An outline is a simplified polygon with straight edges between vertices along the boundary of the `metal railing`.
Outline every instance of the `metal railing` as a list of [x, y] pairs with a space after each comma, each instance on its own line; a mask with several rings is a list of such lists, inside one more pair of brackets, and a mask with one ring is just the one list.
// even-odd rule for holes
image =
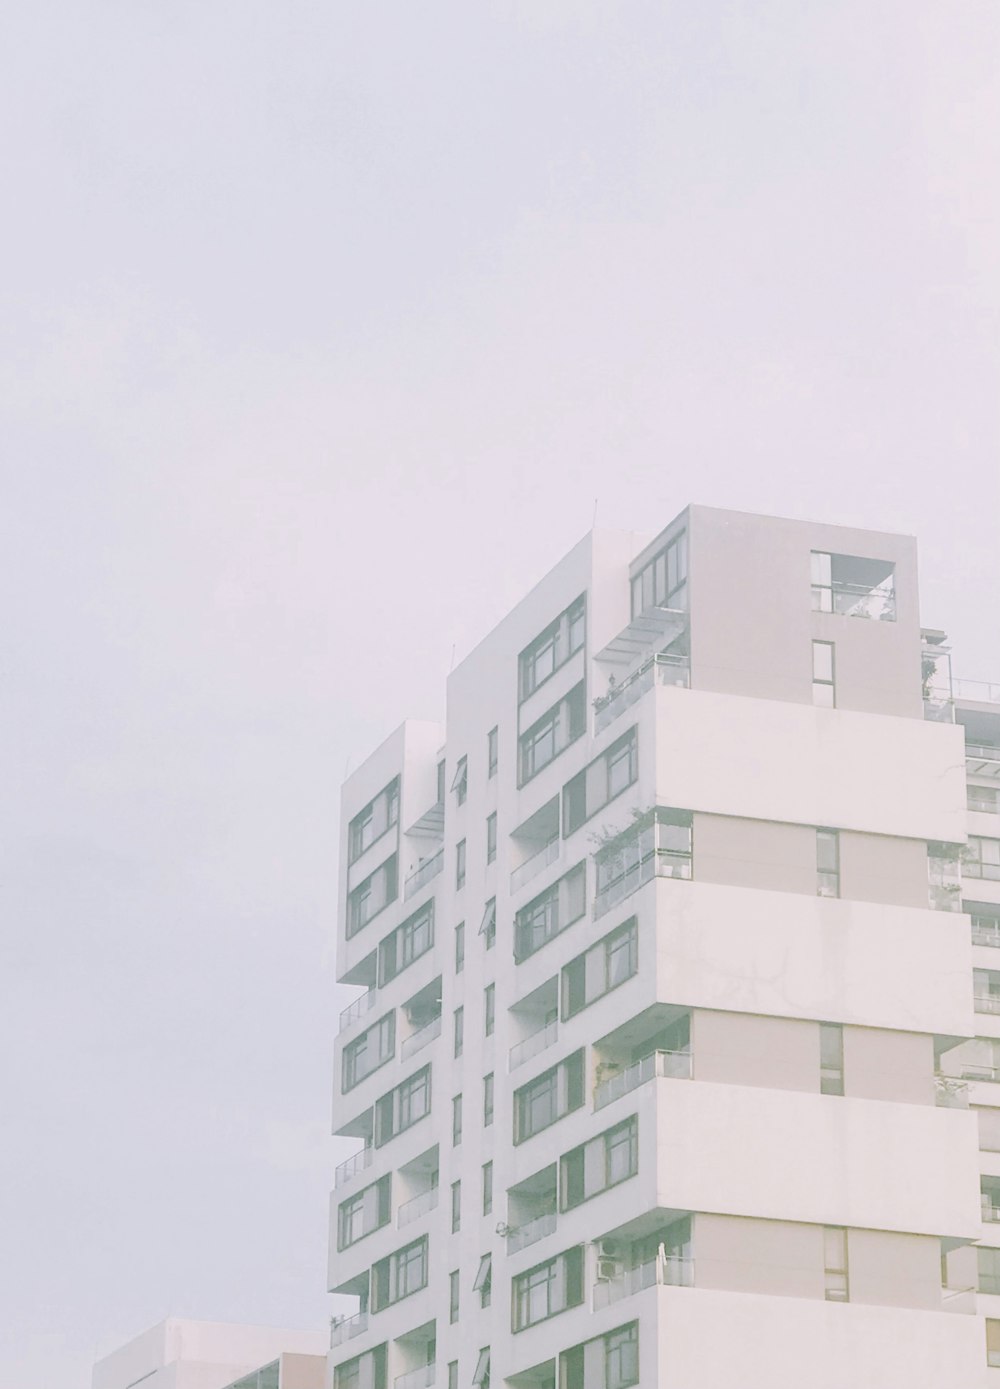
[[1000, 1204], [996, 1204], [995, 1201], [1000, 1202], [1000, 1193], [997, 1193], [996, 1198], [986, 1193], [981, 1193], [981, 1212], [983, 1221], [989, 1223], [1000, 1223]]
[[394, 1389], [426, 1389], [436, 1383], [437, 1368], [436, 1363], [431, 1363], [396, 1377], [394, 1381]]
[[982, 1013], [1000, 1014], [1000, 994], [980, 994], [974, 996], [974, 1011]]
[[965, 748], [966, 759], [974, 761], [987, 763], [991, 764], [1000, 764], [1000, 748], [994, 745], [971, 742], [967, 742]]
[[539, 1216], [508, 1232], [506, 1248], [508, 1256], [533, 1244], [555, 1231], [557, 1224], [557, 1213], [553, 1211]]
[[361, 1334], [368, 1328], [368, 1311], [361, 1311], [349, 1317], [335, 1317], [331, 1319], [330, 1346], [333, 1348]]
[[1000, 683], [978, 681], [962, 679], [954, 679], [953, 688], [956, 697], [983, 703], [1000, 703]]
[[606, 695], [594, 701], [595, 711], [595, 734], [600, 732], [656, 684], [688, 687], [690, 683], [690, 662], [688, 657], [661, 653], [649, 658], [622, 682], [608, 691]]
[[627, 865], [622, 872], [595, 895], [593, 909], [595, 921], [656, 876], [688, 879], [692, 878], [692, 858], [690, 854], [655, 847], [654, 826], [636, 835], [622, 850]]
[[690, 1079], [692, 1072], [692, 1056], [690, 1051], [657, 1051], [632, 1064], [594, 1088], [593, 1105], [595, 1111], [657, 1077]]
[[429, 1022], [405, 1039], [400, 1045], [400, 1060], [406, 1059], [421, 1049], [439, 1035], [441, 1031], [441, 1015], [439, 1014]]
[[334, 1173], [334, 1187], [338, 1188], [345, 1184], [359, 1172], [364, 1170], [372, 1164], [374, 1150], [372, 1145], [367, 1145], [336, 1167]]
[[404, 899], [410, 898], [426, 883], [442, 871], [444, 862], [444, 848], [418, 866], [406, 879], [404, 883]]
[[510, 890], [513, 894], [559, 858], [561, 843], [558, 833], [545, 844], [543, 848], [512, 871], [510, 881]]
[[401, 1228], [428, 1212], [436, 1208], [438, 1204], [439, 1192], [438, 1187], [433, 1187], [401, 1204], [397, 1211], [397, 1228]]
[[962, 1067], [961, 1076], [962, 1080], [989, 1083], [995, 1083], [1000, 1081], [1000, 1067], [974, 1064], [968, 1064]]
[[812, 588], [814, 610], [877, 620], [896, 620], [896, 602], [894, 588], [890, 581], [884, 581], [884, 585], [872, 586], [840, 581], [825, 585], [814, 584]]
[[982, 788], [969, 787], [967, 806], [968, 810], [982, 813], [993, 814], [1000, 812], [1000, 802], [995, 793], [989, 794]]
[[375, 1005], [377, 990], [371, 987], [347, 1007], [341, 1011], [339, 1019], [339, 1031], [343, 1031], [355, 1021], [367, 1014]]
[[619, 1276], [597, 1282], [594, 1287], [593, 1306], [595, 1311], [655, 1285], [694, 1287], [694, 1263], [692, 1259], [674, 1255], [659, 1255], [654, 1258], [632, 1269], [624, 1269]]
[[558, 1038], [558, 1020], [554, 1019], [540, 1028], [517, 1044], [510, 1048], [508, 1062], [508, 1070], [512, 1071], [556, 1042]]
[[971, 915], [971, 936], [973, 944], [995, 947], [1000, 947], [1000, 919], [978, 915]]

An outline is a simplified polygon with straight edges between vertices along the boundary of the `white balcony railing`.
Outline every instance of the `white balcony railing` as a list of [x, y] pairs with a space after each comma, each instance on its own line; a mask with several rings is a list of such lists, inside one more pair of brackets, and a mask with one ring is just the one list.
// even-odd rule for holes
[[441, 1018], [440, 1014], [405, 1039], [400, 1046], [400, 1060], [410, 1057], [440, 1035], [441, 1029]]
[[539, 1216], [508, 1232], [506, 1248], [508, 1256], [537, 1242], [555, 1231], [557, 1224], [557, 1214], [553, 1211]]
[[437, 1368], [435, 1363], [431, 1363], [396, 1377], [394, 1381], [394, 1389], [425, 1389], [436, 1384], [436, 1374]]
[[361, 1334], [368, 1328], [368, 1311], [361, 1311], [350, 1317], [334, 1317], [331, 1322], [330, 1346], [333, 1348]]
[[974, 996], [974, 1011], [981, 1013], [1000, 1014], [1000, 994], [980, 994]]
[[556, 861], [560, 854], [561, 842], [558, 833], [545, 844], [543, 848], [511, 872], [510, 891], [514, 893], [534, 878], [548, 866]]
[[657, 1077], [690, 1079], [692, 1071], [692, 1057], [690, 1051], [657, 1051], [627, 1067], [600, 1084], [594, 1090], [593, 1103], [595, 1111]]
[[632, 1269], [625, 1269], [618, 1276], [597, 1282], [594, 1287], [593, 1306], [595, 1311], [655, 1285], [682, 1286], [689, 1287], [694, 1285], [694, 1263], [692, 1259], [671, 1255], [660, 1255]]
[[444, 860], [444, 848], [418, 866], [406, 879], [404, 883], [404, 899], [409, 899], [424, 885], [443, 870]]
[[358, 1173], [366, 1169], [372, 1163], [374, 1150], [373, 1146], [367, 1145], [335, 1168], [334, 1177], [334, 1188], [339, 1188], [347, 1183]]
[[340, 1013], [339, 1024], [339, 1032], [343, 1031], [355, 1021], [366, 1015], [375, 1005], [377, 992], [376, 988], [369, 988]]
[[438, 1204], [439, 1192], [437, 1187], [433, 1187], [400, 1205], [397, 1212], [397, 1228], [401, 1228], [411, 1223], [424, 1214], [436, 1208]]
[[605, 728], [656, 684], [688, 687], [690, 682], [689, 657], [660, 653], [648, 659], [623, 681], [604, 696], [595, 701], [595, 735]]
[[558, 1038], [558, 1021], [554, 1019], [512, 1047], [509, 1052], [508, 1070], [512, 1071], [555, 1043]]

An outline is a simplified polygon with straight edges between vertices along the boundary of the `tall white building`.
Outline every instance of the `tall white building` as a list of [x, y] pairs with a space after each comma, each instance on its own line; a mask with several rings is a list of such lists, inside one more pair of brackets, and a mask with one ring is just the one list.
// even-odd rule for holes
[[330, 1223], [330, 1290], [357, 1298], [357, 1312], [333, 1324], [332, 1389], [627, 1389], [1000, 1389], [1000, 1265], [1000, 690], [953, 699], [942, 633], [921, 633], [913, 539], [690, 506], [656, 536], [594, 532], [573, 549], [448, 678], [446, 726], [405, 722], [344, 785], [337, 977], [365, 990], [342, 1014], [335, 1061], [334, 1131], [358, 1146], [337, 1171]]

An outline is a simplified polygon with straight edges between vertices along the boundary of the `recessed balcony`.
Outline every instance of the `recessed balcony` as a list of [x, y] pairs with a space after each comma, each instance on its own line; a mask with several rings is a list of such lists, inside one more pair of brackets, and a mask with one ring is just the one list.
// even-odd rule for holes
[[678, 1051], [657, 1051], [635, 1062], [596, 1086], [593, 1093], [593, 1107], [596, 1111], [656, 1078], [692, 1079], [692, 1055], [690, 1050]]
[[606, 1279], [601, 1279], [594, 1285], [592, 1310], [596, 1311], [653, 1286], [694, 1286], [694, 1259], [676, 1255], [658, 1255], [632, 1268], [624, 1269], [619, 1273]]
[[533, 1033], [512, 1047], [509, 1052], [508, 1070], [512, 1071], [554, 1044], [558, 1040], [559, 1030], [558, 1020], [554, 1019], [539, 1028]]
[[330, 1342], [331, 1349], [364, 1333], [368, 1326], [368, 1311], [364, 1310], [358, 1312], [351, 1316], [338, 1316], [331, 1319]]
[[954, 693], [956, 698], [971, 702], [987, 704], [1000, 704], [1000, 683], [994, 682], [986, 682], [962, 679], [956, 679], [953, 683]]
[[337, 1190], [352, 1180], [361, 1172], [368, 1168], [373, 1161], [374, 1149], [372, 1145], [367, 1145], [335, 1168], [334, 1173], [334, 1185]]
[[422, 862], [409, 875], [404, 882], [404, 900], [408, 900], [413, 896], [428, 882], [442, 872], [444, 864], [444, 848]]
[[643, 696], [655, 684], [688, 687], [690, 683], [690, 658], [685, 655], [678, 655], [664, 652], [656, 654], [645, 661], [621, 683], [615, 683], [613, 677], [606, 694], [594, 700], [595, 719], [594, 728], [595, 734], [600, 733]]
[[377, 992], [376, 988], [370, 988], [340, 1012], [338, 1032], [343, 1032], [356, 1021], [367, 1015], [375, 1006]]
[[507, 1238], [506, 1251], [508, 1255], [534, 1244], [543, 1238], [555, 1232], [558, 1219], [556, 1212], [552, 1211], [536, 1217], [509, 1231]]
[[428, 1386], [434, 1386], [437, 1381], [437, 1368], [436, 1363], [431, 1363], [398, 1376], [394, 1380], [394, 1389], [428, 1389]]

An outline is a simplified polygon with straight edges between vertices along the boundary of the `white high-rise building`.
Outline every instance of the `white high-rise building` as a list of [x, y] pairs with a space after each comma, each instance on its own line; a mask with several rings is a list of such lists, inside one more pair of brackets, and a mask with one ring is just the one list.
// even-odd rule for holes
[[404, 723], [349, 779], [343, 788], [338, 979], [366, 990], [343, 1012], [336, 1053], [334, 1132], [358, 1144], [337, 1172], [331, 1207], [329, 1288], [357, 1299], [357, 1312], [334, 1322], [330, 1362], [333, 1389], [627, 1389], [1000, 1389], [1000, 1288], [1000, 690], [954, 698], [942, 633], [920, 631], [915, 542], [907, 537], [690, 506], [656, 536], [594, 532], [573, 549], [448, 678], [446, 724]]

